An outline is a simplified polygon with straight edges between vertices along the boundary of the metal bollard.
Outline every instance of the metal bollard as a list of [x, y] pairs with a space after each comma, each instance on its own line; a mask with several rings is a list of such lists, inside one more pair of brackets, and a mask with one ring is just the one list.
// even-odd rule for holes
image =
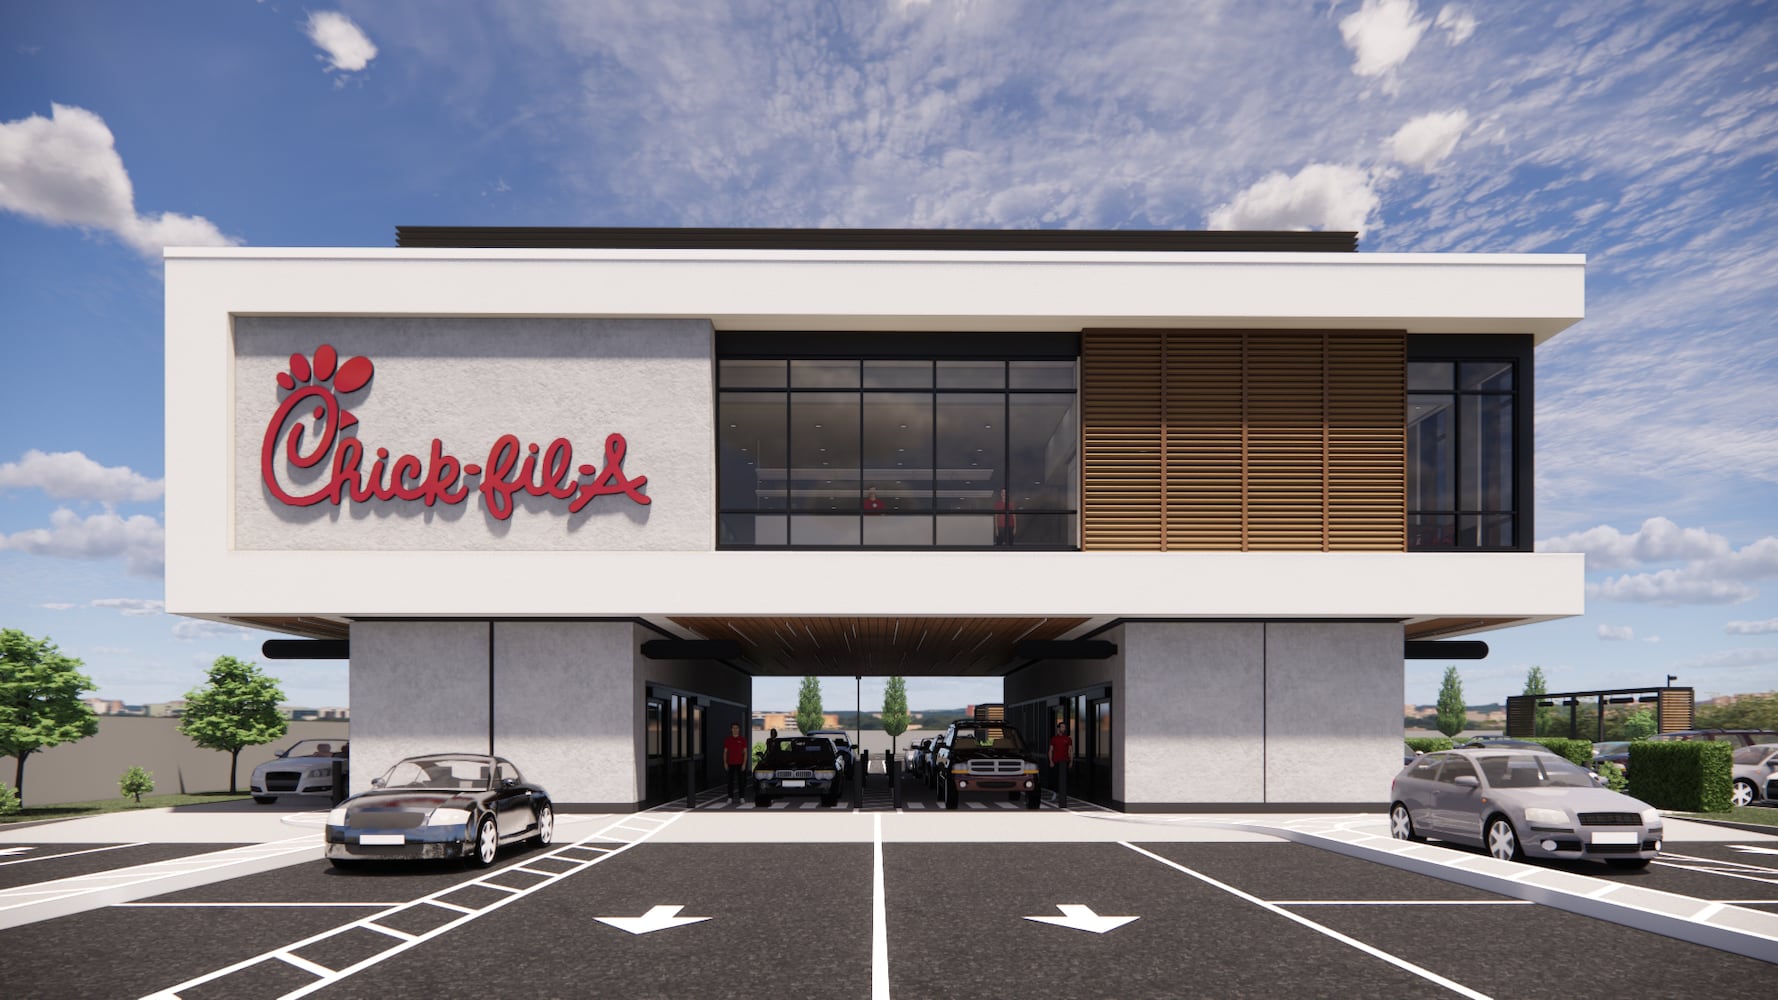
[[1057, 777], [1057, 789], [1056, 800], [1058, 808], [1066, 808], [1068, 803], [1067, 782], [1069, 767], [1067, 763], [1056, 765]]
[[336, 806], [340, 805], [347, 796], [347, 772], [344, 761], [336, 759], [331, 762], [331, 805]]
[[862, 758], [854, 760], [852, 769], [852, 805], [855, 810], [861, 810], [863, 806], [863, 776], [864, 760]]
[[887, 762], [888, 778], [892, 793], [892, 807], [898, 811], [904, 808], [903, 790], [899, 778], [899, 759], [892, 754]]
[[867, 783], [869, 770], [868, 766], [869, 762], [869, 750], [866, 748], [860, 751], [860, 755], [857, 778], [861, 784]]
[[696, 758], [687, 758], [687, 781], [686, 804], [688, 809], [695, 809], [696, 805]]

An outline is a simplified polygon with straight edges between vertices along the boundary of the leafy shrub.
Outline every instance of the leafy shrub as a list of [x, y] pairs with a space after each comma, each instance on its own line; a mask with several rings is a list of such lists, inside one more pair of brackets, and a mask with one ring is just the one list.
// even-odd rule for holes
[[145, 793], [151, 793], [155, 788], [152, 774], [139, 766], [130, 766], [120, 778], [119, 785], [122, 795], [127, 796], [133, 795], [136, 802], [140, 803], [141, 795]]
[[751, 757], [753, 766], [757, 766], [765, 754], [766, 750], [766, 745], [762, 742], [757, 742], [752, 745]]
[[1452, 749], [1453, 745], [1452, 740], [1446, 737], [1417, 737], [1404, 740], [1413, 750], [1426, 753]]
[[1582, 767], [1591, 767], [1593, 754], [1592, 742], [1584, 740], [1550, 737], [1544, 737], [1527, 740], [1541, 745]]
[[1624, 793], [1628, 793], [1629, 784], [1625, 770], [1622, 766], [1612, 761], [1601, 760], [1593, 763], [1592, 770], [1605, 779], [1605, 785], [1609, 790]]
[[20, 798], [15, 790], [4, 783], [0, 783], [0, 816], [18, 812], [21, 808]]
[[1630, 770], [1636, 797], [1657, 808], [1693, 812], [1728, 812], [1732, 806], [1732, 746], [1726, 742], [1700, 741], [1633, 741], [1630, 747]]

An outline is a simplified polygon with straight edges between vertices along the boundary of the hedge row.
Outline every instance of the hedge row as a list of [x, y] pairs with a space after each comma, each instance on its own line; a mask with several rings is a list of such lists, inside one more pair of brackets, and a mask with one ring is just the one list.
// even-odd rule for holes
[[1570, 761], [1584, 768], [1591, 768], [1594, 753], [1591, 741], [1575, 739], [1546, 737], [1526, 740], [1541, 745]]
[[1733, 747], [1725, 741], [1635, 741], [1630, 744], [1629, 771], [1632, 795], [1659, 809], [1699, 812], [1726, 812], [1732, 808], [1732, 767]]
[[1422, 737], [1418, 738], [1408, 738], [1404, 741], [1414, 750], [1423, 753], [1428, 753], [1452, 749], [1453, 743], [1451, 739], [1444, 737]]

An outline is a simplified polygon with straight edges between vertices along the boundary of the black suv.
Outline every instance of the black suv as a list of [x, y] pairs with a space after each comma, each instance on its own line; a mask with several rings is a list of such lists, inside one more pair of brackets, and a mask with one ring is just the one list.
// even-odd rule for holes
[[1015, 728], [1008, 723], [965, 720], [953, 723], [947, 731], [933, 761], [938, 797], [946, 809], [957, 809], [962, 795], [978, 793], [995, 794], [1005, 793], [1009, 799], [1016, 800], [1022, 795], [1026, 797], [1028, 807], [1034, 809], [1040, 806], [1039, 764], [1036, 757], [1027, 753]]
[[822, 806], [831, 807], [837, 804], [840, 792], [833, 744], [825, 737], [798, 736], [766, 740], [764, 753], [754, 766], [756, 808], [766, 808], [776, 796], [820, 796]]

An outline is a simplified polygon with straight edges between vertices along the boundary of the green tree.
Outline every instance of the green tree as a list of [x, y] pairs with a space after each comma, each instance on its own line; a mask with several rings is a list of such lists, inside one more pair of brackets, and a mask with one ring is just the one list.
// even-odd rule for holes
[[1638, 710], [1627, 717], [1623, 724], [1623, 738], [1627, 740], [1644, 739], [1654, 734], [1657, 728], [1657, 722], [1654, 712], [1650, 709], [1644, 708]]
[[[1556, 709], [1552, 706], [1536, 706], [1535, 711], [1534, 736], [1551, 736], [1556, 723]], [[1540, 666], [1533, 665], [1528, 672], [1523, 693], [1527, 696], [1537, 696], [1540, 701], [1547, 692], [1546, 682]]]
[[126, 796], [134, 796], [136, 803], [140, 804], [142, 794], [152, 792], [155, 788], [152, 774], [139, 766], [130, 766], [120, 778], [119, 785], [121, 793]]
[[796, 717], [799, 730], [805, 734], [823, 728], [824, 716], [819, 681], [817, 677], [805, 676], [802, 680], [799, 693]]
[[246, 746], [263, 744], [284, 736], [289, 725], [277, 706], [284, 698], [276, 679], [262, 673], [255, 663], [242, 661], [230, 656], [219, 656], [209, 670], [207, 687], [186, 693], [186, 705], [178, 731], [189, 737], [201, 748], [229, 752], [231, 756], [229, 793], [235, 793], [238, 753]]
[[1718, 702], [1697, 705], [1694, 715], [1694, 726], [1698, 728], [1751, 729], [1778, 729], [1778, 693], [1741, 694], [1731, 702]]
[[892, 738], [891, 757], [895, 754], [897, 738], [907, 731], [909, 719], [904, 678], [898, 675], [892, 675], [887, 681], [881, 718], [883, 730]]
[[63, 655], [48, 638], [34, 639], [15, 629], [0, 630], [0, 756], [15, 757], [14, 789], [22, 798], [22, 779], [27, 757], [38, 750], [95, 735], [99, 723], [91, 707], [81, 700], [84, 693], [96, 690], [94, 683], [78, 669], [84, 665], [80, 660]]
[[1437, 729], [1447, 737], [1454, 737], [1466, 727], [1467, 717], [1461, 682], [1455, 666], [1448, 666], [1444, 675], [1437, 701]]

